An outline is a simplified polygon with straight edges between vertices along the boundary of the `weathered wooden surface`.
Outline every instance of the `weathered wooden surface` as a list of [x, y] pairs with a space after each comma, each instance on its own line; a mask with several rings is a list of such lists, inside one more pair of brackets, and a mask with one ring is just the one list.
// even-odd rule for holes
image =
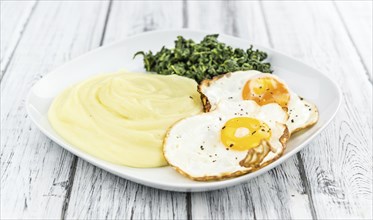
[[[38, 3], [31, 16], [28, 24], [21, 37], [6, 71], [3, 76], [1, 84], [1, 218], [23, 218], [27, 219], [34, 218], [60, 218], [71, 186], [70, 178], [73, 174], [74, 160], [75, 156], [65, 151], [42, 134], [29, 120], [25, 110], [25, 98], [31, 86], [47, 72], [76, 56], [82, 54], [99, 45], [107, 6], [107, 2], [84, 3], [43, 1]], [[1, 32], [6, 36], [9, 32]], [[0, 21], [6, 22], [7, 18]]]
[[[44, 1], [6, 2], [1, 1], [1, 72], [3, 76], [1, 86], [1, 219], [33, 218], [126, 219], [192, 219], [287, 219], [292, 218], [345, 219], [372, 218], [372, 85], [370, 81], [372, 77], [372, 2], [272, 2], [234, 1], [229, 2], [183, 1], [137, 2], [133, 1], [95, 2]], [[275, 169], [244, 184], [226, 189], [203, 193], [175, 193], [158, 190], [136, 184], [108, 173], [70, 154], [44, 136], [28, 119], [24, 107], [25, 96], [32, 85], [48, 71], [78, 55], [104, 44], [146, 31], [181, 27], [231, 34], [263, 45], [272, 47], [309, 63], [334, 78], [343, 90], [344, 103], [332, 124], [304, 150]]]
[[372, 1], [362, 1], [357, 4], [351, 1], [337, 1], [335, 2], [338, 15], [340, 16], [341, 22], [346, 30], [348, 36], [359, 58], [362, 61], [364, 70], [372, 83], [372, 49], [372, 28]]
[[[371, 104], [366, 105], [372, 101], [371, 85], [367, 79], [362, 64], [350, 39], [331, 2], [321, 2], [313, 4], [299, 2], [288, 4], [273, 4], [263, 3], [264, 11], [269, 10], [272, 14], [265, 14], [269, 30], [271, 34], [274, 48], [299, 58], [321, 70], [336, 80], [342, 89], [344, 102], [333, 124], [305, 149], [300, 153], [304, 164], [306, 177], [313, 198], [316, 217], [321, 218], [366, 218], [372, 215], [371, 209], [372, 205], [372, 181], [371, 170], [372, 144], [371, 140], [372, 128], [372, 120], [365, 120], [372, 116]], [[292, 28], [279, 30], [278, 26], [284, 27], [286, 25]], [[318, 16], [307, 16], [307, 12]]]
[[30, 1], [26, 2], [1, 2], [1, 21], [7, 20], [5, 22], [1, 22], [1, 39], [0, 58], [1, 68], [0, 79], [2, 78], [3, 72], [5, 72], [17, 46], [25, 29], [28, 24], [30, 17], [34, 10], [37, 3], [36, 1]]

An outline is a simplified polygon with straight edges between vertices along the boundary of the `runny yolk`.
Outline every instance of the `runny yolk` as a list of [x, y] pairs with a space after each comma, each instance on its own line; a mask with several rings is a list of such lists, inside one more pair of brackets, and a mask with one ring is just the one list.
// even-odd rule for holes
[[231, 118], [233, 119], [228, 120], [222, 128], [221, 133], [221, 139], [223, 143], [227, 149], [242, 151], [257, 147], [263, 139], [265, 140], [269, 140], [272, 134], [271, 130], [267, 124], [259, 120], [254, 118], [244, 117]]
[[242, 96], [244, 100], [251, 100], [255, 101], [258, 105], [264, 105], [270, 103], [277, 103], [283, 107], [287, 107], [290, 97], [289, 91], [287, 89], [284, 84], [271, 77], [262, 77], [253, 79], [247, 81], [243, 89]]

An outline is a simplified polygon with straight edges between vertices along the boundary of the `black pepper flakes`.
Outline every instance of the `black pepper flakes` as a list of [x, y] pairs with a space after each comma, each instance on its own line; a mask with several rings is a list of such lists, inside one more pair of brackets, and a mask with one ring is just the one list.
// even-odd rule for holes
[[294, 123], [294, 121], [295, 120], [291, 119], [291, 123]]
[[257, 131], [254, 131], [250, 134], [254, 135], [256, 132]]
[[188, 97], [191, 99], [193, 99], [193, 97], [191, 96]]
[[204, 150], [204, 148], [201, 144], [200, 149], [203, 150]]
[[217, 161], [215, 160], [211, 161], [214, 163]]
[[233, 99], [233, 97], [228, 97], [228, 99]]
[[227, 126], [223, 126], [222, 129], [225, 129], [226, 127]]
[[234, 145], [235, 144], [230, 144], [229, 147], [233, 147]]

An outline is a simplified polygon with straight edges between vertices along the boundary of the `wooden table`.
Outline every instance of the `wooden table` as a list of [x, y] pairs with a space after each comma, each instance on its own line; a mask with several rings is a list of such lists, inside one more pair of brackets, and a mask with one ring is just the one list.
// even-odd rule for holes
[[[90, 219], [203, 219], [207, 218], [220, 219], [347, 219], [372, 219], [372, 1], [356, 2], [341, 1], [331, 2], [267, 1], [263, 2], [249, 1], [219, 2], [176, 1], [141, 2], [134, 1], [1, 1], [1, 219], [28, 219], [32, 218], [61, 219], [69, 218]], [[303, 150], [275, 169], [244, 184], [217, 191], [201, 193], [179, 193], [163, 191], [136, 184], [108, 173], [80, 159], [64, 150], [41, 133], [29, 119], [25, 109], [25, 98], [31, 86], [49, 71], [79, 55], [105, 44], [146, 31], [175, 28], [190, 28], [230, 34], [273, 48], [298, 58], [332, 77], [341, 86], [344, 101], [335, 119], [328, 128]]]

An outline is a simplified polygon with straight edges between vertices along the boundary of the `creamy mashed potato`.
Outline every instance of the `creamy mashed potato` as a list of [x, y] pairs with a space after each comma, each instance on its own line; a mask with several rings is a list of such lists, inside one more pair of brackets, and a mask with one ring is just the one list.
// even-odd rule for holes
[[156, 167], [168, 165], [162, 153], [163, 139], [168, 128], [178, 120], [202, 112], [202, 106], [197, 88], [197, 83], [193, 80], [175, 75], [163, 75], [140, 73], [123, 73], [99, 75], [79, 83], [65, 90], [55, 99], [50, 107], [48, 115], [49, 121], [56, 132], [73, 145], [94, 156], [112, 163], [134, 167]]

